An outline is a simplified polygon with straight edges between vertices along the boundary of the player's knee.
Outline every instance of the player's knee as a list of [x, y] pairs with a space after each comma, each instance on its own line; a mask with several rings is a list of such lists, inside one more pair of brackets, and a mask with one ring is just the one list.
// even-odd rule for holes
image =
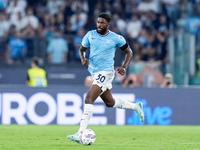
[[85, 104], [93, 104], [93, 100], [91, 98], [87, 97], [85, 99]]
[[104, 104], [108, 107], [113, 107], [114, 105], [114, 103], [110, 102], [108, 102]]

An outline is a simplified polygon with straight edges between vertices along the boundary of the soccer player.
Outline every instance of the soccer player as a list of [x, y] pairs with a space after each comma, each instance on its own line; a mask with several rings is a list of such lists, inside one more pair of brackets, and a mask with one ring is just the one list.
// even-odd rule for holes
[[[88, 70], [91, 74], [93, 81], [92, 85], [87, 93], [85, 99], [84, 112], [81, 119], [79, 131], [73, 135], [68, 135], [67, 138], [75, 142], [80, 143], [79, 134], [82, 131], [86, 129], [90, 119], [93, 113], [93, 104], [99, 95], [107, 107], [111, 107], [123, 109], [130, 109], [135, 111], [140, 117], [140, 121], [144, 121], [143, 105], [142, 102], [134, 103], [129, 102], [125, 100], [118, 98], [113, 98], [111, 91], [112, 85], [112, 80], [113, 82], [115, 72], [114, 67], [114, 56], [116, 48], [119, 47], [125, 54], [125, 60], [122, 67], [116, 69], [117, 72], [123, 76], [126, 72], [126, 70], [131, 60], [132, 56], [132, 51], [127, 43], [123, 37], [109, 30], [110, 23], [111, 19], [111, 15], [106, 13], [102, 13], [98, 16], [97, 23], [97, 29], [89, 31], [84, 37], [82, 41], [82, 45], [79, 50], [80, 60], [81, 58], [82, 65], [88, 66]], [[90, 46], [90, 52], [89, 61], [85, 56], [85, 52]]]

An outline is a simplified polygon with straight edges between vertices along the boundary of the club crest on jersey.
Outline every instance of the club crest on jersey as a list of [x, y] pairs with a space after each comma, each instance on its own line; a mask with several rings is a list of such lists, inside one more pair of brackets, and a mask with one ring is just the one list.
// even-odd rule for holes
[[106, 39], [108, 44], [110, 43], [111, 39]]

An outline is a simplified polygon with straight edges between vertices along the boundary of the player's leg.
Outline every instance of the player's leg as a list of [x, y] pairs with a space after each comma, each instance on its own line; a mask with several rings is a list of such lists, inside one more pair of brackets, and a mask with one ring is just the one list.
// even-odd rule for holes
[[93, 84], [87, 93], [86, 97], [85, 98], [84, 112], [81, 119], [79, 132], [80, 132], [86, 129], [89, 121], [91, 119], [93, 112], [93, 104], [100, 94], [101, 93], [101, 89], [98, 85], [94, 84]]
[[112, 95], [111, 90], [107, 90], [101, 95], [100, 96], [101, 98], [104, 102], [107, 107], [113, 107], [115, 105], [115, 101]]
[[128, 101], [118, 98], [113, 98], [111, 91], [112, 90], [108, 90], [106, 91], [100, 96], [106, 105], [108, 107], [112, 107], [122, 109], [130, 109], [135, 111], [139, 116], [141, 121], [143, 122], [144, 120], [143, 106], [142, 102], [134, 103], [132, 103]]
[[101, 92], [101, 88], [97, 85], [93, 84], [87, 93], [85, 100], [84, 111], [84, 113], [82, 115], [80, 125], [79, 131], [73, 135], [70, 135], [66, 136], [69, 137], [67, 138], [75, 142], [80, 143], [79, 134], [79, 133], [87, 128], [90, 118], [91, 119], [93, 112], [93, 104], [97, 98], [100, 94]]
[[132, 103], [128, 101], [118, 98], [113, 98], [111, 91], [112, 90], [108, 90], [106, 91], [100, 96], [108, 108], [109, 107], [113, 107], [123, 109], [129, 109], [136, 110], [136, 105], [137, 107], [136, 103]]

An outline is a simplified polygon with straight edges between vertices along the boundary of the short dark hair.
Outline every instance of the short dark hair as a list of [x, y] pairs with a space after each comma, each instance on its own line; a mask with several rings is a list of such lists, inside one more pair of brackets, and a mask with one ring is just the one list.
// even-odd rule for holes
[[33, 57], [32, 59], [32, 63], [33, 63], [37, 66], [39, 66], [39, 58], [37, 57]]
[[110, 22], [112, 18], [111, 14], [110, 14], [103, 12], [104, 13], [100, 13], [98, 17], [104, 18], [106, 21], [110, 23]]

